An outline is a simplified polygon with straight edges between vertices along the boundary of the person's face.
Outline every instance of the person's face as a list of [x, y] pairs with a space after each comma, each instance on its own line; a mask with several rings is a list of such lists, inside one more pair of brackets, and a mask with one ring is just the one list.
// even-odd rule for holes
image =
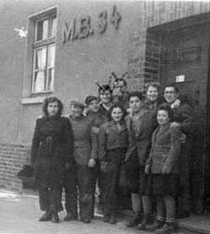
[[158, 124], [162, 126], [163, 125], [167, 124], [170, 120], [169, 116], [167, 111], [163, 110], [159, 110], [157, 114], [157, 118]]
[[101, 102], [105, 104], [107, 104], [111, 102], [111, 92], [108, 90], [104, 91], [100, 91], [100, 96], [99, 94]]
[[91, 111], [96, 113], [96, 111], [97, 113], [99, 109], [99, 105], [98, 100], [94, 100], [90, 102], [88, 106], [88, 109]]
[[57, 102], [50, 102], [52, 103], [48, 103], [47, 110], [49, 116], [54, 116], [58, 113], [59, 107]]
[[139, 112], [141, 108], [143, 103], [137, 96], [132, 96], [134, 97], [131, 97], [129, 101], [129, 105], [132, 111], [132, 112], [137, 113]]
[[146, 98], [150, 101], [156, 101], [158, 97], [159, 93], [158, 94], [158, 89], [156, 87], [150, 86], [149, 86], [146, 93]]
[[178, 93], [176, 91], [174, 87], [166, 87], [164, 93], [164, 97], [167, 103], [169, 103], [169, 104], [174, 102], [178, 97]]
[[70, 107], [71, 111], [71, 115], [76, 118], [80, 117], [81, 116], [82, 116], [83, 109], [80, 107], [76, 105], [71, 105]]
[[122, 112], [121, 108], [117, 107], [115, 109], [114, 107], [111, 113], [111, 117], [114, 121], [115, 122], [117, 123], [121, 121], [123, 116], [123, 110]]
[[115, 87], [114, 88], [116, 93], [122, 94], [126, 92], [126, 87], [123, 81], [118, 81], [115, 85]]

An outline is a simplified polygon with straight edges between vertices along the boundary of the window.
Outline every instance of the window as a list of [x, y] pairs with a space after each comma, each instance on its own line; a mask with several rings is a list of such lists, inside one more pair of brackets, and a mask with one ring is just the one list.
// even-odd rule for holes
[[37, 18], [35, 21], [35, 30], [33, 46], [33, 70], [32, 93], [38, 93], [49, 92], [53, 91], [54, 77], [55, 54], [55, 43], [57, 23], [57, 18], [56, 13], [52, 13], [48, 15], [41, 18]]

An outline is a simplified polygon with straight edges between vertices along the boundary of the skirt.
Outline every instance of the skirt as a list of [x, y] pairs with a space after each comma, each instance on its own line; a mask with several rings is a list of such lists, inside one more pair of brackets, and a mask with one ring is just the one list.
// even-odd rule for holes
[[155, 195], [168, 195], [175, 196], [179, 195], [179, 174], [152, 174], [152, 193]]

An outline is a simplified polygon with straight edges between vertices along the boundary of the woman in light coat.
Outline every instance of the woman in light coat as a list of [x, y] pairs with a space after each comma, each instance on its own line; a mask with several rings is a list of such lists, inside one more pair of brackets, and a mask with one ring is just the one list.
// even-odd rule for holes
[[155, 197], [156, 195], [157, 205], [157, 218], [155, 223], [148, 228], [151, 231], [157, 230], [155, 232], [159, 234], [164, 233], [170, 233], [176, 231], [177, 225], [175, 211], [176, 211], [175, 198], [179, 192], [179, 165], [181, 145], [181, 131], [179, 126], [174, 126], [171, 124], [172, 116], [172, 112], [170, 107], [166, 104], [162, 104], [158, 109], [157, 114], [158, 128], [154, 131], [152, 139], [152, 145], [149, 157], [146, 163], [145, 170], [146, 175], [150, 172], [152, 175], [152, 192]]

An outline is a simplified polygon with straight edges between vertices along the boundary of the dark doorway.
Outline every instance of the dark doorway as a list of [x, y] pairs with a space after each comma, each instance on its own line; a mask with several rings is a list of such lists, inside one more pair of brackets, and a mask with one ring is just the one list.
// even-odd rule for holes
[[208, 134], [210, 127], [210, 102], [210, 79], [209, 53], [210, 31], [210, 14], [203, 14], [196, 16], [186, 18], [148, 29], [149, 35], [153, 34], [159, 44], [161, 54], [159, 62], [159, 72], [158, 76], [160, 82], [163, 87], [168, 84], [175, 83], [180, 92], [182, 100], [187, 102], [194, 108], [195, 112], [196, 126], [192, 146], [191, 169], [192, 193], [194, 206], [196, 206], [200, 211], [203, 207], [203, 201], [210, 206], [210, 174], [207, 169], [210, 168], [210, 134]]

